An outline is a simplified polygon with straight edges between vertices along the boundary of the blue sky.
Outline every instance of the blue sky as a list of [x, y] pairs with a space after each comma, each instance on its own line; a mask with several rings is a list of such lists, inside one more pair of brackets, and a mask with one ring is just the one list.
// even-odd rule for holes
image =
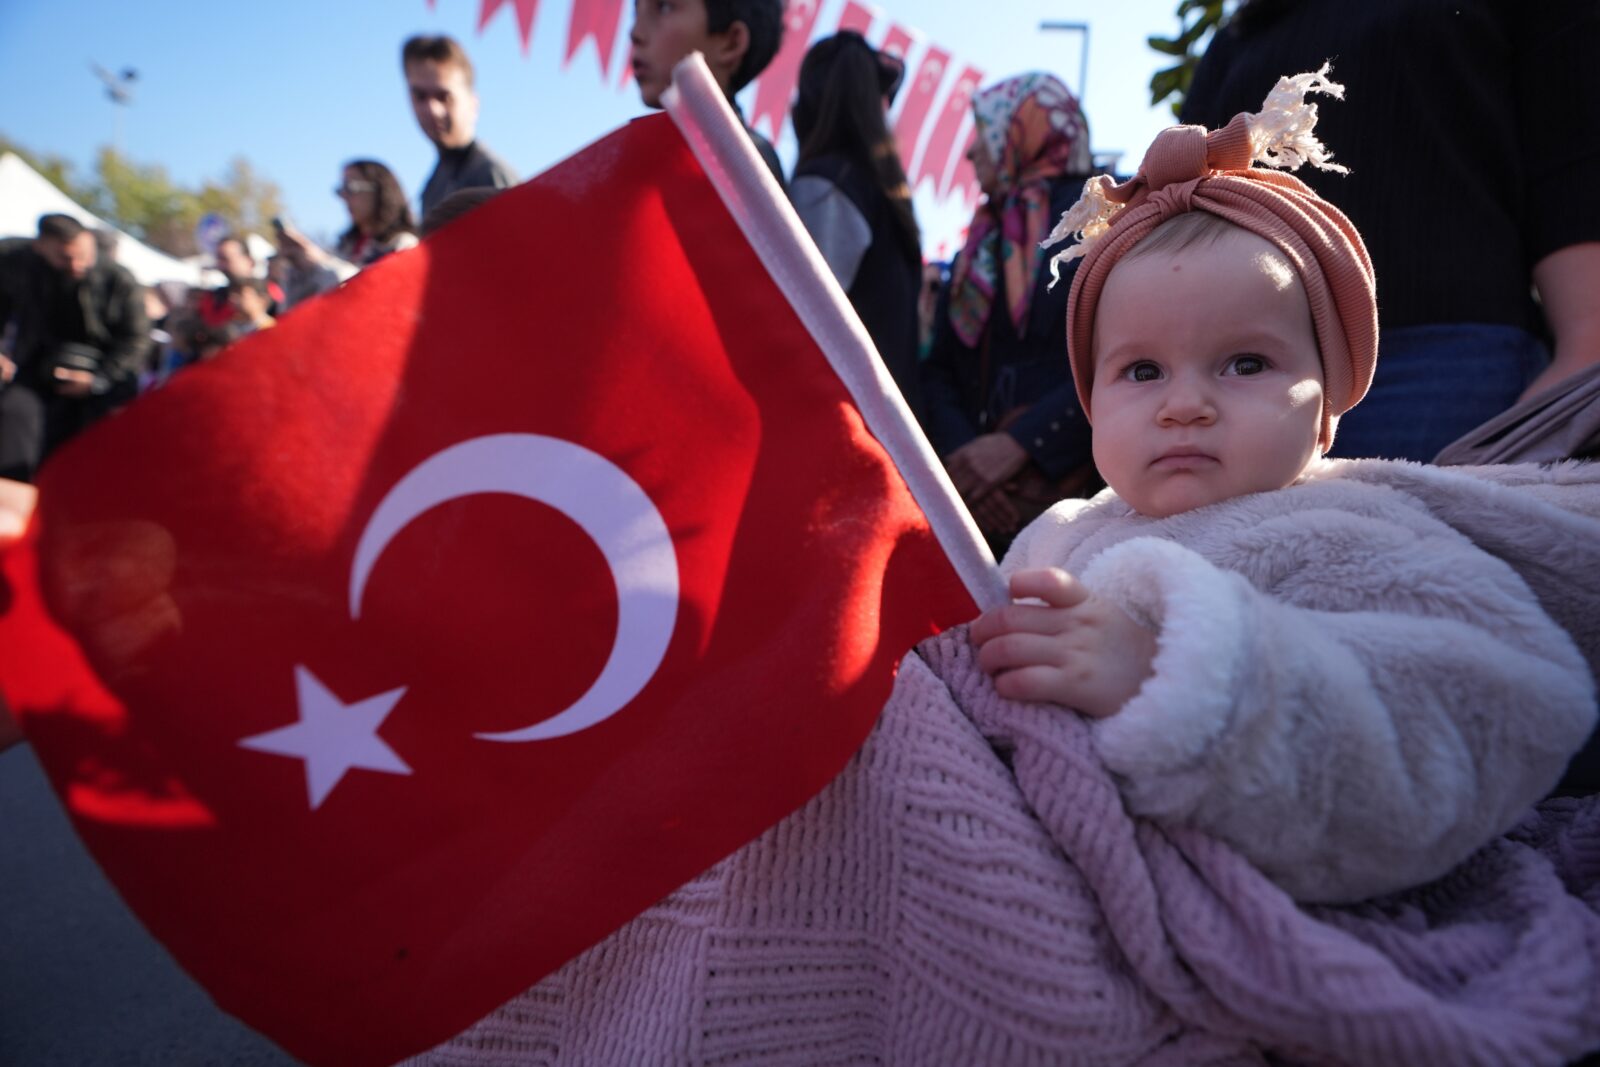
[[[163, 0], [0, 0], [0, 63], [9, 89], [0, 96], [0, 131], [37, 151], [62, 155], [86, 169], [100, 145], [113, 141], [114, 110], [88, 65], [138, 69], [140, 78], [122, 129], [123, 149], [139, 163], [159, 163], [185, 185], [221, 174], [231, 157], [242, 154], [283, 189], [289, 214], [312, 234], [333, 235], [346, 224], [342, 207], [332, 194], [343, 160], [364, 155], [387, 162], [414, 198], [432, 166], [434, 151], [414, 126], [398, 67], [398, 44], [413, 32], [445, 32], [460, 37], [474, 57], [483, 109], [479, 135], [528, 177], [643, 111], [631, 84], [619, 82], [630, 3], [608, 77], [602, 80], [595, 46], [587, 44], [563, 67], [571, 0], [540, 0], [530, 47], [524, 55], [511, 3], [503, 4], [479, 34], [477, 0], [347, 0], [201, 4]], [[1146, 83], [1162, 59], [1144, 44], [1145, 36], [1174, 29], [1176, 0], [1128, 0], [1112, 5], [1071, 0], [881, 0], [873, 4], [885, 17], [923, 33], [909, 57], [914, 70], [923, 44], [934, 43], [995, 78], [1029, 69], [1051, 69], [1078, 91], [1081, 45], [1077, 34], [1040, 32], [1043, 19], [1091, 23], [1086, 104], [1096, 150], [1125, 150], [1130, 167], [1171, 113], [1147, 106]], [[916, 201], [929, 254], [954, 241], [967, 216], [966, 208], [937, 203], [925, 188]], [[822, 0], [818, 27], [834, 25], [845, 0]], [[778, 144], [786, 163], [792, 162], [792, 137]], [[868, 37], [881, 37], [881, 20]]]

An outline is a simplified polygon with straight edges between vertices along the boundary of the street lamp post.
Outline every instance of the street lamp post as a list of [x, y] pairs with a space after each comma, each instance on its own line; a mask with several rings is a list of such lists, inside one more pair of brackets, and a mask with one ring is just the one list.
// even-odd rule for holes
[[114, 134], [113, 149], [120, 158], [123, 154], [123, 121], [125, 109], [131, 105], [133, 94], [132, 84], [139, 76], [134, 68], [124, 68], [119, 75], [95, 63], [90, 63], [91, 69], [103, 84], [108, 98], [115, 104], [114, 117]]
[[1040, 31], [1066, 31], [1079, 33], [1081, 42], [1080, 61], [1080, 74], [1077, 93], [1081, 105], [1086, 95], [1087, 83], [1087, 64], [1089, 48], [1090, 25], [1085, 22], [1047, 21], [1040, 23]]
[[[1079, 33], [1081, 42], [1079, 83], [1077, 93], [1080, 107], [1086, 97], [1090, 28], [1087, 22], [1045, 21], [1040, 24], [1040, 31], [1067, 31]], [[1092, 151], [1093, 164], [1097, 172], [1113, 173], [1122, 154], [1120, 151]]]

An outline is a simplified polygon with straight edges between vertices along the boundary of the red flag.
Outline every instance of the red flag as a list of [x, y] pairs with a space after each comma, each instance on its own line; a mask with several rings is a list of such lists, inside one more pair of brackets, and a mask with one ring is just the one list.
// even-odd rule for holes
[[[642, 119], [303, 307], [69, 444], [42, 471], [39, 512], [24, 544], [0, 558], [9, 605], [0, 620], [4, 691], [87, 845], [138, 915], [223, 1007], [313, 1064], [386, 1064], [455, 1034], [804, 802], [838, 771], [871, 727], [901, 653], [924, 634], [974, 615], [977, 606], [1004, 598], [976, 535], [866, 339], [699, 60], [665, 115]], [[927, 514], [957, 555], [941, 552]]]
[[[912, 164], [924, 124], [936, 92], [944, 77], [949, 58], [948, 52], [930, 45], [924, 53], [915, 77], [902, 91], [902, 102], [894, 126], [894, 135], [900, 150], [904, 167], [909, 176], [913, 171]], [[900, 27], [892, 27], [889, 36], [894, 37]]]
[[522, 50], [526, 56], [530, 46], [532, 32], [540, 0], [481, 0], [478, 28], [480, 35], [489, 22], [501, 7], [509, 4], [514, 8]]
[[783, 40], [778, 53], [756, 81], [756, 95], [750, 118], [751, 127], [759, 125], [763, 118], [767, 121], [768, 134], [775, 145], [780, 139], [784, 122], [796, 87], [800, 65], [810, 44], [812, 32], [820, 12], [821, 0], [785, 0]]
[[616, 42], [624, 0], [572, 0], [568, 40], [563, 64], [568, 66], [585, 39], [594, 38], [603, 79], [610, 68], [611, 55]]
[[970, 202], [974, 199], [966, 190], [978, 188], [975, 170], [966, 155], [965, 146], [970, 136], [973, 125], [971, 119], [968, 115], [958, 129], [958, 134], [954, 141], [955, 149], [955, 165], [946, 169], [937, 191], [938, 198], [943, 200], [953, 193], [959, 194]]
[[932, 179], [937, 190], [945, 190], [944, 177], [953, 157], [964, 147], [957, 142], [957, 135], [967, 120], [972, 98], [983, 78], [983, 72], [968, 65], [948, 93], [937, 121], [920, 158], [917, 173], [910, 178], [913, 189], [924, 179]]
[[837, 29], [841, 31], [852, 31], [865, 35], [874, 21], [874, 16], [871, 9], [853, 0], [847, 0], [839, 19]]

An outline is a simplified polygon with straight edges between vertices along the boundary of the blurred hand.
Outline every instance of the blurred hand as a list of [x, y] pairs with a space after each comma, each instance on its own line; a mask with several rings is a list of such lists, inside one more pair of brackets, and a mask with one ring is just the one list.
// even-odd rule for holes
[[15, 376], [17, 368], [15, 363], [4, 354], [0, 354], [0, 384], [9, 383]]
[[296, 268], [303, 268], [319, 259], [320, 250], [314, 243], [290, 223], [284, 222], [276, 229], [279, 250]]
[[[20, 539], [35, 508], [37, 500], [37, 490], [31, 485], [0, 478], [0, 552]], [[21, 732], [5, 704], [4, 699], [0, 696], [0, 753], [22, 740]]]
[[0, 478], [0, 552], [21, 538], [36, 506], [38, 493], [36, 488], [30, 484]]
[[95, 377], [92, 372], [62, 367], [57, 367], [54, 372], [57, 393], [62, 396], [75, 398], [90, 395]]
[[979, 499], [988, 496], [993, 489], [1013, 476], [1028, 462], [1028, 453], [1009, 434], [998, 432], [980, 436], [957, 449], [945, 458], [945, 464], [957, 490], [970, 507], [975, 507]]
[[1020, 525], [1021, 516], [1019, 510], [1003, 489], [997, 489], [970, 505], [969, 509], [980, 530], [987, 536], [1008, 536], [1016, 533]]

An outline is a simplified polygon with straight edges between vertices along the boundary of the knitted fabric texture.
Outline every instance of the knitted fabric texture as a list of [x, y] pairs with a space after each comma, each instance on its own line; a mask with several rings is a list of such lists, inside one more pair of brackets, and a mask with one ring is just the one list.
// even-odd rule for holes
[[1079, 234], [1081, 242], [1057, 258], [1060, 262], [1082, 257], [1069, 294], [1067, 337], [1075, 384], [1084, 412], [1092, 421], [1093, 345], [1097, 305], [1110, 272], [1130, 250], [1166, 220], [1191, 211], [1206, 211], [1272, 243], [1294, 267], [1306, 291], [1322, 363], [1325, 395], [1320, 443], [1325, 452], [1332, 443], [1338, 417], [1361, 400], [1371, 382], [1377, 353], [1377, 313], [1374, 269], [1361, 237], [1349, 220], [1297, 178], [1258, 166], [1296, 166], [1305, 161], [1325, 169], [1338, 169], [1313, 134], [1316, 106], [1302, 101], [1309, 91], [1342, 92], [1342, 87], [1326, 81], [1327, 66], [1321, 72], [1282, 79], [1258, 115], [1239, 114], [1224, 128], [1210, 133], [1198, 126], [1176, 126], [1160, 132], [1133, 178], [1117, 186], [1106, 175], [1092, 179], [1079, 203], [1065, 215], [1048, 240]]
[[520, 1067], [531, 1064], [1090, 1064], [1183, 1067], [1274, 1062], [1362, 1065], [1561, 1065], [1600, 1045], [1600, 799], [1549, 802], [1443, 879], [1415, 891], [1352, 907], [1300, 908], [1228, 847], [1196, 831], [1166, 829], [1126, 814], [1116, 783], [1097, 758], [1089, 727], [1078, 715], [999, 699], [960, 629], [929, 640], [907, 659], [876, 731], [839, 777], [803, 809], [459, 1036], [411, 1062], [434, 1067]]

